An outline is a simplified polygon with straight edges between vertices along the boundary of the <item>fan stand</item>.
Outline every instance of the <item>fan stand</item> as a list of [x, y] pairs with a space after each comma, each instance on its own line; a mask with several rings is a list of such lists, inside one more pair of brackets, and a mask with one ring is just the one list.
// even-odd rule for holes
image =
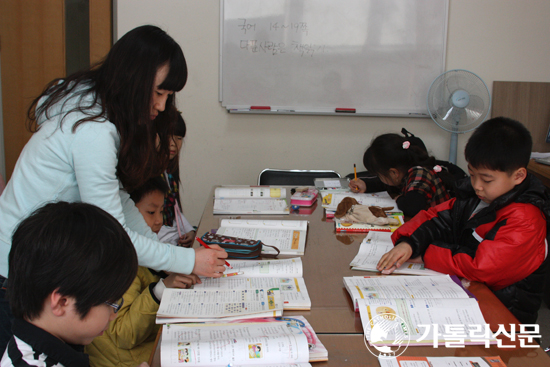
[[449, 162], [450, 162], [456, 165], [457, 161], [457, 149], [458, 135], [457, 131], [458, 131], [456, 127], [453, 127], [453, 131], [451, 134], [450, 146], [449, 155]]

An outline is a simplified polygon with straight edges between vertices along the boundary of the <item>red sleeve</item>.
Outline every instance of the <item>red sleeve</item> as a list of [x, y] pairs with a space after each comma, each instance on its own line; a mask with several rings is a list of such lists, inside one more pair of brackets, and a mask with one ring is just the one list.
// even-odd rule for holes
[[[480, 243], [473, 257], [461, 250], [460, 244], [454, 250], [430, 244], [424, 255], [424, 260], [426, 267], [439, 272], [460, 276], [468, 279], [485, 283], [494, 290], [499, 290], [527, 277], [541, 265], [546, 256], [546, 221], [539, 209], [531, 204], [523, 204], [516, 203], [507, 206], [498, 211], [496, 221], [480, 226], [476, 229], [475, 236], [479, 237]], [[487, 240], [483, 238], [497, 223], [504, 223], [497, 231], [493, 240]]]
[[421, 211], [410, 220], [396, 230], [392, 235], [392, 240], [394, 244], [404, 241], [410, 244], [413, 249], [413, 253], [412, 257], [416, 257], [423, 254], [429, 244], [436, 240], [447, 241], [451, 231], [451, 211], [456, 199], [450, 200], [429, 209]]

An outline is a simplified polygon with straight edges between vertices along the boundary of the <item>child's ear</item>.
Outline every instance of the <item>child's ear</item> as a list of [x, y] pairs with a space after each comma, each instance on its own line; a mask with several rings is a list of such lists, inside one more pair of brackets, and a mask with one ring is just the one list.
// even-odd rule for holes
[[527, 172], [526, 168], [522, 167], [513, 172], [512, 177], [514, 181], [514, 184], [517, 185], [524, 181], [524, 180], [527, 176]]
[[63, 316], [67, 312], [67, 308], [74, 302], [73, 298], [65, 296], [60, 293], [58, 288], [50, 294], [48, 299], [50, 304], [51, 312], [56, 316]]

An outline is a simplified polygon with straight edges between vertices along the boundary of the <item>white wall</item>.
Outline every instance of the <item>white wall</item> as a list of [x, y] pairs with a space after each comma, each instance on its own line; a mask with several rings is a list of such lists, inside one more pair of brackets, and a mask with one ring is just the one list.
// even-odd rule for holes
[[[383, 132], [397, 132], [403, 127], [422, 137], [432, 154], [441, 159], [447, 159], [450, 134], [439, 128], [431, 119], [357, 117], [345, 116], [293, 116], [229, 115], [218, 101], [218, 76], [220, 11], [219, 0], [118, 0], [118, 36], [139, 25], [152, 24], [160, 26], [179, 42], [187, 59], [190, 74], [187, 85], [178, 95], [178, 108], [182, 110], [188, 127], [188, 132], [181, 158], [182, 198], [185, 215], [194, 224], [198, 223], [212, 186], [219, 184], [256, 184], [258, 172], [265, 168], [333, 169], [344, 175], [352, 172], [354, 162], [362, 169], [362, 154], [373, 137]], [[479, 75], [492, 91], [492, 81], [529, 81], [550, 82], [550, 2], [546, 0], [450, 0], [446, 69], [467, 69]], [[459, 165], [464, 168], [465, 162], [462, 153], [469, 134], [459, 136]]]

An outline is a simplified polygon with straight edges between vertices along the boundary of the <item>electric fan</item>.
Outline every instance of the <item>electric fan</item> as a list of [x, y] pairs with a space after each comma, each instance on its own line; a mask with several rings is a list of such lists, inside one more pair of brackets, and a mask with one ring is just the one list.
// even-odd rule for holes
[[432, 83], [429, 89], [427, 99], [427, 105], [428, 111], [431, 117], [441, 128], [452, 133], [450, 142], [449, 159], [450, 162], [456, 164], [457, 158], [457, 141], [459, 133], [465, 133], [474, 129], [486, 119], [490, 109], [490, 96], [489, 91], [486, 85], [480, 77], [473, 73], [465, 70], [455, 69], [446, 72], [437, 77]]

